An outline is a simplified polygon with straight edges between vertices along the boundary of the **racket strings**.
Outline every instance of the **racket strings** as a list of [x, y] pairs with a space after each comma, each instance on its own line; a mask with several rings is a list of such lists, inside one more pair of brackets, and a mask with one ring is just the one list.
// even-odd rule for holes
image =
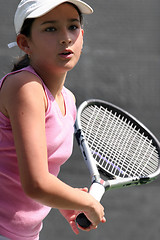
[[97, 163], [104, 169], [108, 172], [114, 175], [121, 177], [145, 176], [151, 173], [155, 172], [158, 166], [158, 154], [156, 148], [152, 145], [152, 141], [147, 138], [144, 134], [140, 133], [140, 129], [137, 130], [136, 126], [127, 119], [116, 113], [114, 113], [105, 108], [92, 105], [88, 107], [82, 112], [81, 119], [82, 130], [84, 134], [90, 148], [93, 156]]

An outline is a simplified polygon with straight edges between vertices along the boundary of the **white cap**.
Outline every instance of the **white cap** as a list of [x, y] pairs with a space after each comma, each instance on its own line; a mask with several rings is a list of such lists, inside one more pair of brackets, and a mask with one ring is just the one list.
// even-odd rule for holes
[[81, 12], [81, 13], [86, 14], [90, 14], [94, 11], [93, 10], [89, 5], [84, 2], [80, 0], [21, 0], [21, 1], [18, 6], [15, 15], [14, 22], [16, 34], [19, 34], [25, 20], [25, 19], [30, 18], [36, 18], [44, 15], [59, 5], [65, 2], [69, 2], [77, 6]]

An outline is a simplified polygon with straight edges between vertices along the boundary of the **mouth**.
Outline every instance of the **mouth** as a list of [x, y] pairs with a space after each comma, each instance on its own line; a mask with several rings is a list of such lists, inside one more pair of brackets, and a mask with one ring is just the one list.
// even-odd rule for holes
[[63, 53], [59, 54], [61, 55], [68, 55], [73, 53], [71, 52], [65, 52]]
[[67, 58], [72, 57], [73, 53], [71, 50], [65, 50], [65, 51], [60, 53], [59, 56], [64, 57], [62, 58]]

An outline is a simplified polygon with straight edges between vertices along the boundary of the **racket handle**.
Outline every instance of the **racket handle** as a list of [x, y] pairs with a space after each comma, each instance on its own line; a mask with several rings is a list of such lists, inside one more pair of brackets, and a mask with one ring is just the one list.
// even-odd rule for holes
[[85, 215], [84, 213], [81, 213], [77, 216], [76, 221], [81, 227], [85, 229], [89, 227], [91, 224], [91, 223]]
[[[101, 199], [105, 191], [105, 189], [103, 185], [98, 183], [94, 182], [91, 186], [89, 193], [98, 201], [100, 202]], [[81, 213], [77, 216], [76, 221], [81, 227], [85, 229], [89, 227], [92, 223], [90, 221], [86, 216], [84, 213]]]

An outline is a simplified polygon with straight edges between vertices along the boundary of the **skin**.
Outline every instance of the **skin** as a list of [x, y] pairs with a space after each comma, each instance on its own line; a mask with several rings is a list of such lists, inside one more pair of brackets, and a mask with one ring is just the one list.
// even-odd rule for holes
[[[20, 176], [23, 189], [28, 196], [43, 204], [54, 208], [58, 208], [62, 214], [68, 221], [73, 231], [77, 234], [79, 233], [75, 220], [78, 212], [83, 211], [93, 224], [85, 231], [97, 228], [97, 225], [101, 222], [105, 222], [103, 206], [88, 193], [86, 188], [82, 189], [76, 189], [71, 187], [49, 173], [45, 130], [45, 113], [47, 109], [47, 100], [40, 80], [35, 76], [28, 72], [21, 72], [10, 76], [6, 79], [0, 92], [0, 110], [4, 115], [10, 119], [17, 153]], [[56, 100], [63, 115], [65, 115], [65, 107], [63, 98], [61, 92], [67, 74], [76, 64], [80, 57], [83, 44], [83, 34], [78, 13], [74, 7], [68, 4], [62, 4], [57, 7], [45, 15], [36, 19], [33, 24], [30, 39], [20, 33], [17, 37], [17, 42], [19, 47], [30, 56], [32, 66], [42, 79]]]

